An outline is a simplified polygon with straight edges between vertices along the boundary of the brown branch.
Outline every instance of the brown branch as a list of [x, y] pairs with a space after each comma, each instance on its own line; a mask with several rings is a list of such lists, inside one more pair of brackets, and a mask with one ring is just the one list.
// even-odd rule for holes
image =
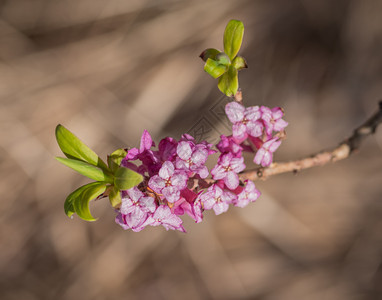
[[355, 129], [351, 137], [341, 142], [338, 147], [330, 150], [320, 152], [309, 157], [298, 160], [288, 162], [274, 163], [270, 166], [247, 171], [239, 174], [239, 178], [243, 181], [248, 179], [253, 181], [260, 179], [264, 180], [271, 176], [278, 174], [289, 172], [295, 172], [312, 167], [324, 165], [331, 162], [335, 162], [344, 159], [348, 157], [359, 148], [364, 139], [368, 136], [375, 133], [376, 129], [382, 122], [382, 100], [379, 103], [379, 110], [364, 123], [362, 125]]

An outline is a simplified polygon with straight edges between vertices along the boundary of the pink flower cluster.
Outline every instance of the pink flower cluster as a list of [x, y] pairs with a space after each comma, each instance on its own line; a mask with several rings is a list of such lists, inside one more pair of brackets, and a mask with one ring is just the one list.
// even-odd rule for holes
[[264, 167], [269, 166], [273, 160], [273, 153], [277, 150], [281, 143], [279, 135], [283, 132], [288, 123], [282, 119], [283, 115], [283, 111], [279, 106], [272, 109], [264, 106], [255, 106], [246, 108], [242, 105], [236, 102], [231, 102], [226, 105], [225, 111], [232, 124], [232, 136], [228, 137], [224, 137], [218, 145], [219, 150], [224, 150], [231, 149], [237, 156], [241, 156], [241, 151], [256, 152], [253, 162]]
[[[202, 208], [194, 204], [198, 194], [187, 186], [195, 180], [202, 180], [208, 176], [209, 172], [205, 164], [209, 155], [217, 152], [211, 149], [212, 145], [205, 142], [197, 144], [190, 135], [184, 134], [180, 141], [167, 137], [161, 140], [156, 151], [152, 149], [155, 145], [146, 129], [142, 134], [140, 148], [133, 148], [129, 150], [121, 165], [129, 168], [143, 175], [145, 179], [139, 186], [122, 192], [122, 203], [115, 221], [125, 229], [131, 229], [136, 232], [141, 230], [147, 225], [156, 226], [161, 225], [168, 229], [184, 231], [179, 215], [188, 214], [197, 222], [202, 222]], [[132, 163], [137, 160], [142, 163], [138, 166]]]
[[[217, 163], [211, 171], [212, 178], [214, 182], [210, 184], [205, 180], [211, 173], [205, 165], [209, 155], [218, 152], [212, 149], [212, 145], [204, 141], [198, 144], [189, 134], [184, 134], [179, 141], [169, 137], [162, 139], [158, 145], [158, 150], [153, 149], [155, 145], [147, 130], [143, 132], [139, 149], [133, 148], [129, 150], [121, 165], [144, 175], [144, 181], [137, 186], [122, 192], [122, 202], [115, 221], [125, 229], [130, 229], [136, 232], [140, 231], [147, 226], [157, 226], [161, 225], [165, 228], [185, 232], [180, 215], [188, 214], [197, 223], [202, 222], [204, 210], [213, 210], [217, 215], [227, 211], [230, 204], [239, 207], [244, 207], [258, 198], [260, 194], [252, 181], [240, 182], [238, 174], [246, 168], [242, 155], [242, 151], [255, 152], [254, 162], [263, 166], [271, 165], [273, 153], [279, 146], [281, 142], [276, 133], [283, 131], [287, 124], [282, 118], [283, 114], [281, 108], [253, 107], [246, 108], [237, 102], [230, 102], [226, 107], [226, 114], [233, 124], [231, 136], [221, 136], [221, 140], [216, 146], [220, 153]], [[198, 181], [197, 188], [193, 188], [195, 181]], [[141, 161], [138, 165], [132, 161]]]

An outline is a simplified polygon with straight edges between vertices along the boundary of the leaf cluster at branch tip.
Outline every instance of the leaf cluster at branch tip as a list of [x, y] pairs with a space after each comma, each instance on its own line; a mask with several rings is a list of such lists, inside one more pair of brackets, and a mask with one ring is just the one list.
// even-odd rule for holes
[[59, 146], [66, 158], [56, 157], [58, 161], [85, 176], [96, 181], [80, 187], [71, 193], [66, 199], [64, 206], [65, 213], [70, 217], [75, 213], [81, 218], [87, 221], [93, 221], [97, 220], [90, 214], [89, 205], [90, 201], [105, 194], [109, 196], [110, 202], [114, 208], [119, 206], [121, 202], [120, 191], [129, 189], [139, 184], [144, 179], [141, 175], [130, 169], [120, 166], [122, 159], [126, 156], [126, 152], [123, 148], [115, 151], [108, 157], [107, 164], [93, 151], [72, 133], [62, 125], [57, 125], [56, 130], [56, 139]]
[[223, 39], [224, 49], [224, 53], [214, 48], [209, 48], [203, 51], [200, 56], [205, 63], [204, 70], [215, 79], [219, 78], [218, 87], [221, 92], [230, 97], [235, 96], [239, 88], [238, 77], [238, 71], [247, 67], [246, 60], [242, 57], [237, 55], [241, 47], [244, 31], [244, 26], [242, 22], [237, 20], [231, 20], [226, 26]]

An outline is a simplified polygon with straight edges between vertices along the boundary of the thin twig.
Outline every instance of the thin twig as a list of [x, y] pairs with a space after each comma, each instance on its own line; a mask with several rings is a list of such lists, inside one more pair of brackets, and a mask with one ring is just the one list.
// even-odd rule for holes
[[262, 167], [254, 170], [250, 170], [239, 174], [239, 178], [243, 181], [248, 179], [253, 181], [260, 179], [264, 180], [274, 175], [289, 172], [297, 172], [301, 170], [317, 166], [321, 166], [331, 162], [335, 162], [344, 159], [348, 157], [359, 148], [364, 139], [368, 136], [375, 133], [376, 129], [382, 122], [382, 101], [379, 101], [379, 110], [364, 123], [362, 125], [355, 129], [351, 137], [341, 142], [338, 147], [334, 148], [335, 149], [320, 152], [309, 157], [298, 160], [288, 162], [274, 163], [267, 167]]

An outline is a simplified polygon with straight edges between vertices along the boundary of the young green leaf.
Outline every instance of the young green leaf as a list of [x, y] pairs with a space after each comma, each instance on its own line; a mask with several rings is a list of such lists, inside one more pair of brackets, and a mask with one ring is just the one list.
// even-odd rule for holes
[[233, 61], [232, 63], [232, 67], [233, 65], [238, 71], [244, 68], [247, 68], [248, 67], [246, 62], [244, 58], [240, 56], [236, 56]]
[[113, 177], [107, 171], [107, 173], [103, 170], [100, 169], [95, 166], [85, 162], [74, 159], [70, 159], [66, 158], [56, 157], [56, 160], [69, 167], [81, 174], [87, 177], [97, 181], [107, 182], [109, 183], [113, 183]]
[[229, 66], [229, 65], [231, 62], [228, 56], [228, 55], [223, 52], [222, 52], [217, 55], [216, 56], [215, 60], [220, 64], [222, 65]]
[[124, 158], [126, 157], [127, 153], [124, 149], [117, 149], [117, 150], [113, 152], [109, 157], [108, 155], [108, 165], [110, 169], [114, 172], [117, 170], [121, 163]]
[[224, 51], [229, 57], [231, 61], [232, 61], [237, 54], [240, 49], [242, 42], [244, 31], [244, 26], [242, 22], [237, 20], [230, 20], [225, 29], [223, 41], [224, 45]]
[[120, 190], [118, 190], [115, 186], [111, 186], [109, 189], [109, 199], [110, 203], [114, 208], [118, 207], [121, 203], [122, 202], [121, 198], [121, 194]]
[[77, 189], [67, 196], [64, 205], [65, 214], [69, 217], [71, 217], [75, 212], [73, 205], [74, 200], [81, 197], [82, 192], [91, 186], [97, 185], [100, 183], [96, 182], [94, 182], [82, 186]]
[[201, 53], [199, 57], [204, 61], [206, 62], [208, 58], [215, 60], [216, 54], [217, 56], [220, 52], [219, 50], [212, 48], [208, 48]]
[[123, 167], [119, 167], [115, 173], [114, 184], [115, 187], [120, 190], [127, 190], [135, 186], [136, 186], [143, 181], [143, 176], [138, 173], [135, 172], [130, 169]]
[[106, 171], [108, 170], [106, 165], [98, 155], [94, 152], [79, 139], [76, 136], [63, 126], [58, 124], [55, 131], [56, 135], [56, 139], [60, 148], [65, 155], [67, 157], [71, 159], [75, 159], [86, 162], [90, 164], [98, 167]]
[[106, 185], [105, 183], [97, 182], [92, 185], [88, 185], [82, 192], [80, 195], [73, 200], [73, 207], [75, 211], [76, 214], [82, 219], [88, 221], [93, 221], [97, 220], [91, 215], [89, 208], [89, 202], [97, 197], [103, 193], [106, 189]]
[[227, 66], [225, 65], [223, 65], [216, 61], [209, 58], [206, 63], [204, 67], [204, 70], [215, 79], [219, 77], [226, 72], [227, 68]]
[[238, 88], [238, 72], [233, 66], [229, 66], [228, 72], [224, 73], [222, 77], [219, 78], [218, 87], [221, 91], [229, 97], [230, 97], [234, 96], [237, 92]]

